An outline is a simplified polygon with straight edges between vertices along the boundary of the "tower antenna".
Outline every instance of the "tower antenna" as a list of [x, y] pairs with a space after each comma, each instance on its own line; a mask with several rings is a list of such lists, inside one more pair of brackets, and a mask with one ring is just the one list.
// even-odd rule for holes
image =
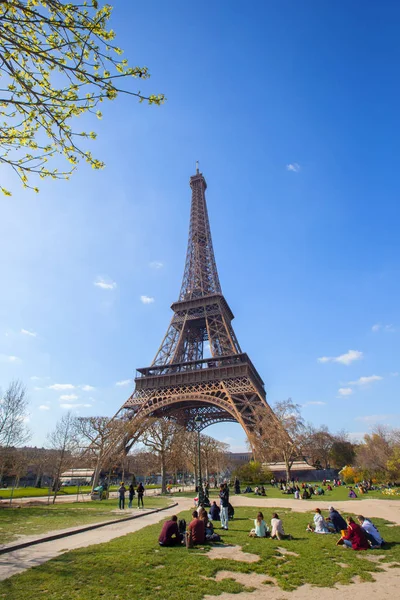
[[197, 159], [196, 164], [196, 174], [199, 174], [199, 162]]

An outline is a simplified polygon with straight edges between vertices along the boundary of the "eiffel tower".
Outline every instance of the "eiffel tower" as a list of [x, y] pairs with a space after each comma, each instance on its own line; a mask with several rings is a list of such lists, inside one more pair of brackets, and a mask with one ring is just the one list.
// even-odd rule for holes
[[[251, 442], [256, 419], [267, 417], [268, 421], [277, 422], [275, 415], [267, 403], [264, 383], [247, 354], [242, 352], [232, 326], [233, 314], [222, 293], [213, 250], [205, 193], [207, 186], [204, 176], [199, 171], [197, 162], [196, 174], [189, 179], [192, 192], [189, 236], [185, 267], [179, 298], [171, 307], [173, 314], [169, 327], [150, 367], [137, 369], [134, 392], [119, 410], [127, 413], [134, 433], [136, 424], [143, 423], [150, 417], [174, 419], [188, 430], [200, 430], [218, 422], [238, 422], [243, 428]], [[132, 433], [130, 444], [125, 444], [127, 452], [134, 441]], [[211, 356], [204, 357], [205, 348]]]

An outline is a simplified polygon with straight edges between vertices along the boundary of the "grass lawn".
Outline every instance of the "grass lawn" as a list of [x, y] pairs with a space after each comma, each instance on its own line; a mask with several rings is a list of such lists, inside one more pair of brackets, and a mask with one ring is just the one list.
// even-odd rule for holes
[[[14, 489], [13, 498], [14, 499], [30, 497], [47, 497], [49, 494], [49, 488], [23, 487]], [[58, 494], [58, 496], [77, 494], [78, 490], [77, 486], [68, 486], [62, 487]], [[0, 499], [10, 499], [12, 491], [12, 488], [0, 489]], [[88, 494], [91, 490], [91, 486], [81, 486], [79, 489], [79, 493]], [[149, 485], [145, 486], [145, 490], [158, 489], [162, 486], [156, 485]], [[117, 491], [120, 486], [114, 485], [116, 486], [110, 486], [109, 491]], [[51, 497], [54, 492], [50, 492]]]
[[[321, 503], [326, 502], [332, 503], [336, 501], [351, 500], [348, 497], [349, 490], [347, 486], [334, 487], [331, 493], [325, 489], [325, 495], [321, 496], [314, 496], [308, 501]], [[400, 496], [392, 496], [383, 494], [381, 491], [372, 491], [367, 494], [360, 494], [356, 491], [359, 500], [368, 499], [400, 500]], [[265, 485], [266, 495], [267, 498], [277, 498], [294, 499], [293, 494], [283, 494], [279, 488], [269, 485]], [[197, 495], [194, 491], [190, 492], [173, 493], [173, 497], [189, 497], [193, 498]], [[210, 499], [217, 499], [219, 490], [210, 489]], [[261, 496], [257, 496], [253, 493], [241, 495], [252, 498], [261, 498]], [[232, 486], [229, 492], [233, 497], [234, 493]], [[252, 483], [251, 487], [254, 491], [255, 486]], [[242, 491], [246, 486], [241, 486]]]
[[[0, 539], [3, 544], [16, 540], [19, 535], [38, 535], [50, 531], [125, 517], [129, 516], [128, 512], [122, 511], [115, 513], [111, 511], [118, 509], [118, 502], [116, 498], [103, 501], [96, 501], [76, 503], [65, 503], [40, 507], [0, 508]], [[164, 497], [144, 497], [145, 509], [159, 508], [170, 505], [171, 499]]]
[[[374, 572], [382, 571], [382, 563], [391, 562], [400, 568], [400, 527], [388, 527], [389, 523], [379, 519], [373, 519], [388, 543], [386, 549], [377, 551], [356, 552], [335, 546], [338, 535], [319, 535], [306, 533], [305, 528], [310, 516], [281, 509], [277, 509], [284, 522], [285, 530], [293, 535], [295, 539], [286, 541], [248, 538], [248, 534], [256, 511], [249, 507], [237, 508], [237, 517], [231, 524], [228, 532], [223, 532], [223, 543], [240, 545], [244, 551], [261, 556], [259, 562], [247, 563], [224, 559], [213, 560], [207, 559], [208, 546], [188, 550], [184, 547], [172, 548], [160, 548], [157, 543], [160, 523], [107, 543], [66, 553], [49, 562], [0, 583], [0, 596], [12, 600], [24, 600], [30, 596], [33, 589], [38, 597], [45, 595], [48, 600], [97, 600], [101, 598], [119, 598], [149, 600], [164, 600], [172, 598], [180, 600], [200, 600], [207, 594], [219, 596], [222, 592], [238, 593], [246, 590], [244, 586], [230, 578], [217, 582], [213, 578], [219, 570], [265, 575], [265, 585], [271, 584], [273, 577], [282, 589], [292, 590], [305, 583], [331, 588], [337, 583], [350, 584], [356, 575], [364, 581], [372, 581]], [[366, 559], [374, 553], [385, 556], [376, 563]], [[295, 554], [281, 554], [277, 547], [285, 548]], [[271, 517], [272, 509], [263, 511], [267, 522]], [[188, 521], [190, 513], [183, 513], [184, 518]]]

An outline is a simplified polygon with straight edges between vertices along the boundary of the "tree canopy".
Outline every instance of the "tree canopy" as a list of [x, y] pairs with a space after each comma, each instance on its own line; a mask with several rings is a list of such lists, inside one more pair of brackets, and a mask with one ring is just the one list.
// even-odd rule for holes
[[[112, 9], [110, 5], [99, 6], [97, 0], [66, 2], [62, 0], [0, 0], [0, 164], [10, 167], [18, 176], [24, 186], [38, 191], [38, 187], [29, 183], [29, 176], [35, 174], [42, 178], [67, 179], [82, 158], [95, 169], [101, 169], [105, 164], [94, 157], [90, 151], [81, 147], [82, 138], [96, 139], [96, 132], [77, 131], [71, 124], [75, 117], [90, 113], [102, 118], [98, 105], [105, 100], [113, 100], [121, 93], [126, 93], [150, 104], [160, 105], [164, 100], [163, 94], [146, 96], [140, 92], [121, 88], [122, 81], [132, 77], [147, 80], [150, 75], [147, 67], [130, 66], [127, 59], [121, 59], [122, 50], [114, 44], [115, 32], [107, 27]], [[69, 165], [61, 170], [48, 162], [57, 155], [63, 155]], [[0, 188], [6, 196], [12, 193], [0, 182]]]

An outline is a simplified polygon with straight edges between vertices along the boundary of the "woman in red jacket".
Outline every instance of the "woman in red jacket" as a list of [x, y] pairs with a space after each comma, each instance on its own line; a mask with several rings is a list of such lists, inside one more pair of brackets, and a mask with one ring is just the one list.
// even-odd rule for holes
[[348, 527], [347, 531], [337, 543], [338, 545], [343, 544], [350, 548], [354, 550], [366, 550], [370, 548], [366, 534], [362, 527], [355, 523], [352, 517], [347, 517], [346, 522], [347, 520]]

